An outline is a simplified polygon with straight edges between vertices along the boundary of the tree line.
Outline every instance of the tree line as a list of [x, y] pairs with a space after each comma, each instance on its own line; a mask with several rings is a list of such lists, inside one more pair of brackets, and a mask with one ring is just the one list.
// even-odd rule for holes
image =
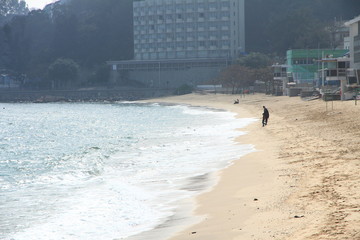
[[[26, 73], [28, 79], [32, 79], [30, 88], [77, 87], [84, 85], [106, 84], [107, 79], [105, 62], [109, 60], [116, 60], [131, 59], [133, 55], [132, 18], [132, 0], [74, 0], [65, 4], [57, 3], [49, 6], [43, 10], [35, 10], [24, 15], [19, 14], [3, 25], [0, 30], [0, 69], [10, 69], [16, 72]], [[57, 83], [59, 79], [78, 80], [62, 84]], [[63, 71], [58, 70], [63, 67]]]
[[284, 55], [287, 49], [323, 48], [336, 47], [329, 33], [335, 21], [348, 20], [360, 15], [360, 0], [263, 0], [245, 0], [246, 34], [246, 43], [247, 51], [254, 52], [252, 51], [270, 54]]
[[[24, 1], [14, 0], [0, 0], [0, 69], [8, 69], [13, 72], [24, 73], [31, 82], [24, 81], [24, 87], [35, 88], [72, 88], [81, 86], [106, 85], [109, 72], [104, 62], [110, 60], [128, 60], [133, 58], [133, 27], [132, 6], [133, 0], [73, 0], [63, 4], [59, 2], [49, 6], [43, 10], [36, 10], [29, 12]], [[334, 43], [331, 38], [331, 27], [335, 19], [347, 20], [359, 15], [360, 0], [245, 0], [246, 30], [247, 53], [252, 51], [255, 55], [250, 55], [250, 59], [257, 59], [256, 52], [263, 54], [269, 59], [267, 67], [273, 63], [275, 58], [283, 57], [288, 49], [303, 48], [323, 48], [334, 47]], [[239, 59], [229, 72], [236, 72], [235, 68], [245, 67], [249, 69], [264, 69], [265, 67], [254, 66], [250, 67]], [[248, 76], [256, 74], [243, 73]], [[69, 80], [61, 82], [61, 78]], [[268, 77], [270, 74], [261, 74]]]

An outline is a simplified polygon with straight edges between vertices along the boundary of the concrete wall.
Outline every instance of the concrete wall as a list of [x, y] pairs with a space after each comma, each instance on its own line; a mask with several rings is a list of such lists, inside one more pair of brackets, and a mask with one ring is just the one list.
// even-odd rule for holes
[[44, 102], [67, 101], [106, 101], [104, 100], [113, 101], [129, 101], [134, 100], [145, 99], [170, 95], [172, 94], [172, 92], [164, 89], [136, 89], [130, 88], [126, 89], [102, 90], [80, 90], [66, 91], [68, 90], [60, 91], [13, 91], [15, 90], [7, 91], [0, 91], [0, 102]]
[[[223, 67], [198, 67], [196, 68], [191, 68], [179, 70], [157, 70], [159, 69], [151, 70], [136, 70], [128, 71], [127, 77], [132, 80], [135, 80], [140, 82], [151, 88], [170, 88], [174, 89], [184, 84], [195, 86], [201, 84], [210, 84], [213, 80], [217, 78]], [[121, 74], [112, 73], [114, 77], [119, 77]]]

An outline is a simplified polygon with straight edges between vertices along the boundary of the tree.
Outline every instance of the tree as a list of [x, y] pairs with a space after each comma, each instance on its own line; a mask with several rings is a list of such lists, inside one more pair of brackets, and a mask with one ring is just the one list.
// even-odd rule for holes
[[269, 66], [266, 67], [258, 69], [254, 72], [254, 76], [255, 80], [257, 80], [265, 83], [266, 89], [266, 93], [269, 93], [271, 90], [271, 83], [273, 79], [273, 71], [271, 67]]
[[232, 94], [234, 94], [239, 93], [240, 89], [246, 88], [252, 85], [253, 81], [253, 71], [249, 68], [238, 64], [234, 64], [223, 70], [220, 75], [219, 79], [222, 84], [226, 87], [230, 87], [232, 90]]
[[238, 63], [243, 66], [254, 69], [267, 67], [267, 66], [271, 65], [271, 60], [267, 55], [260, 53], [251, 53], [248, 55], [244, 56], [239, 59], [238, 58]]
[[26, 5], [25, 1], [21, 0], [19, 3], [19, 0], [0, 0], [0, 26], [4, 24], [6, 22], [10, 20], [13, 16], [20, 15], [24, 15], [28, 13], [29, 11]]
[[110, 75], [109, 66], [105, 64], [98, 66], [96, 70], [91, 76], [89, 80], [90, 83], [96, 85], [103, 85], [107, 84], [110, 78]]
[[297, 9], [284, 15], [280, 15], [275, 17], [271, 19], [268, 27], [267, 32], [269, 36], [269, 46], [271, 50], [279, 54], [284, 53], [289, 49], [293, 49], [316, 48], [320, 45], [324, 48], [330, 46], [330, 34], [326, 30], [325, 25], [316, 19], [311, 13], [309, 9], [302, 8], [304, 9]]
[[52, 88], [58, 89], [62, 89], [67, 88], [70, 86], [73, 86], [78, 77], [79, 67], [77, 63], [75, 63], [72, 59], [68, 59], [60, 58], [56, 60], [49, 66], [48, 73], [48, 75], [52, 83]]

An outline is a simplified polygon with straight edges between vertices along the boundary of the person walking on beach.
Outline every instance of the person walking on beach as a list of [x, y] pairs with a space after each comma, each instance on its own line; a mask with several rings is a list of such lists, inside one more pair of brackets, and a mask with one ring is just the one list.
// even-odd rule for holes
[[264, 105], [263, 108], [264, 109], [262, 122], [263, 128], [266, 124], [267, 125], [268, 120], [269, 116], [269, 112], [268, 110]]

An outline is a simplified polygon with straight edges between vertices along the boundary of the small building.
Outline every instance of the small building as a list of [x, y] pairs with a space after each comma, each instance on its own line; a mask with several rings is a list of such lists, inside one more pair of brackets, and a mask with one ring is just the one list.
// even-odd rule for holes
[[124, 81], [136, 82], [144, 87], [151, 88], [159, 88], [174, 89], [184, 85], [188, 85], [194, 87], [197, 85], [208, 84], [216, 80], [220, 72], [230, 64], [230, 61], [226, 59], [183, 59], [149, 60], [109, 61], [106, 63], [111, 66], [110, 78], [112, 82], [117, 83]]
[[350, 68], [350, 57], [346, 56], [338, 58], [325, 58], [320, 61], [323, 68], [319, 70], [319, 74], [323, 80], [321, 90], [322, 93], [329, 93], [338, 96], [338, 99], [347, 100], [354, 99], [357, 89], [360, 87], [359, 82], [355, 76], [354, 77]]
[[[285, 65], [275, 64], [276, 65], [272, 65], [273, 71], [273, 75], [272, 88], [273, 94], [278, 95], [284, 95], [288, 96], [289, 94], [289, 88], [291, 87], [292, 83], [293, 82], [289, 82], [289, 77], [288, 79], [287, 72], [287, 67], [289, 66]], [[290, 79], [291, 81], [292, 79], [292, 78]]]
[[288, 66], [287, 70], [289, 81], [294, 82], [298, 87], [303, 88], [313, 88], [321, 85], [322, 80], [318, 74], [317, 76], [318, 71], [322, 68], [321, 63], [321, 59], [326, 58], [335, 58], [344, 56], [349, 50], [343, 49], [338, 50], [330, 49], [298, 49], [294, 50], [287, 50], [287, 57], [286, 61]]

